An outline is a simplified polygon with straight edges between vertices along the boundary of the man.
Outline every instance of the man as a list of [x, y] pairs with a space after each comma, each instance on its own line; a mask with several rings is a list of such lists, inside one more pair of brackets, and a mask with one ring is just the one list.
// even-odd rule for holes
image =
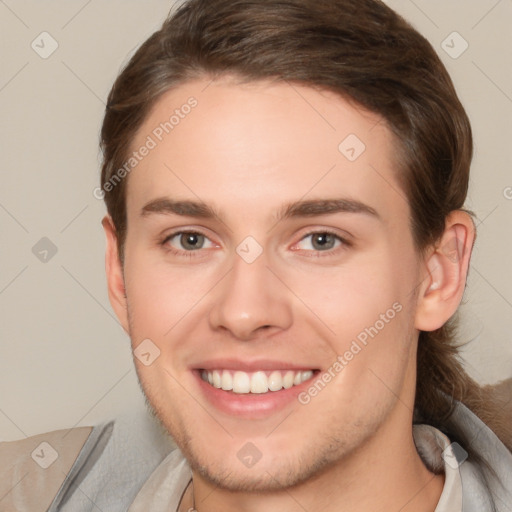
[[[512, 510], [512, 456], [505, 444], [511, 431], [500, 405], [467, 376], [455, 354], [452, 318], [462, 298], [475, 234], [471, 216], [464, 210], [472, 148], [470, 124], [444, 68], [428, 42], [385, 5], [375, 0], [273, 1], [192, 0], [185, 3], [137, 52], [115, 82], [109, 97], [102, 132], [103, 163], [101, 188], [109, 214], [102, 220], [107, 238], [106, 270], [111, 303], [132, 343], [139, 380], [152, 412], [177, 445], [169, 447], [167, 436], [151, 427], [124, 426], [121, 421], [51, 436], [62, 456], [59, 479], [41, 475], [40, 486], [46, 486], [44, 510], [152, 510], [404, 511]], [[24, 473], [20, 445], [4, 448], [9, 453], [12, 484]], [[20, 509], [34, 509], [28, 492], [14, 491], [10, 500]], [[132, 442], [142, 430], [142, 444]]]

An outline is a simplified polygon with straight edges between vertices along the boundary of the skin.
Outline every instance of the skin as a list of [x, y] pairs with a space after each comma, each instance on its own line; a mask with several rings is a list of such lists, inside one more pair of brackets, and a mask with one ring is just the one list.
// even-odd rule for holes
[[[103, 222], [107, 238], [106, 266], [111, 304], [135, 347], [147, 337], [160, 349], [160, 356], [148, 367], [135, 360], [139, 380], [153, 410], [177, 442], [193, 469], [193, 482], [181, 502], [181, 510], [218, 511], [242, 510], [319, 511], [379, 511], [434, 511], [442, 491], [445, 476], [429, 473], [414, 447], [412, 429], [418, 332], [439, 328], [454, 313], [462, 297], [473, 237], [473, 223], [464, 212], [453, 212], [446, 220], [446, 230], [438, 244], [420, 255], [414, 245], [409, 222], [410, 208], [399, 183], [393, 158], [395, 142], [382, 118], [357, 108], [334, 94], [296, 85], [261, 82], [242, 84], [228, 77], [212, 81], [207, 78], [184, 84], [162, 96], [139, 130], [131, 146], [138, 149], [155, 128], [193, 95], [199, 103], [130, 173], [127, 190], [127, 229], [124, 268], [118, 259], [115, 228], [107, 215]], [[207, 358], [273, 359], [326, 371], [339, 355], [346, 352], [357, 335], [398, 302], [402, 310], [305, 406], [295, 400], [271, 414], [251, 419], [220, 411], [205, 398], [190, 368]], [[377, 214], [342, 212], [276, 220], [284, 205], [301, 199], [353, 199], [371, 207]], [[160, 213], [141, 215], [141, 209], [150, 201], [161, 197], [206, 202], [218, 213], [211, 219]], [[337, 148], [348, 134], [357, 134], [367, 149], [352, 163]], [[250, 265], [236, 253], [237, 246], [250, 234], [264, 252]], [[179, 235], [161, 244], [166, 237], [181, 230], [205, 234], [204, 245], [198, 249], [183, 247]], [[250, 440], [263, 456], [252, 468], [246, 468], [236, 454]], [[327, 231], [342, 237], [326, 248], [313, 243], [311, 233]]]

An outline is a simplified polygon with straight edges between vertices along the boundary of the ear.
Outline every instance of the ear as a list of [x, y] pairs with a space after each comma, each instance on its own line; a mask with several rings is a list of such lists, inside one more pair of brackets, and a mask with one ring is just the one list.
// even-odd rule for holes
[[446, 219], [444, 233], [436, 245], [429, 252], [424, 262], [424, 278], [420, 286], [415, 321], [415, 328], [422, 331], [433, 331], [445, 324], [456, 311], [461, 301], [464, 292], [472, 248], [475, 238], [475, 227], [470, 215], [465, 212], [457, 210], [451, 213]]
[[111, 217], [107, 215], [103, 218], [102, 223], [106, 237], [106, 248], [105, 263], [109, 300], [124, 330], [129, 334], [129, 328], [127, 307], [127, 303], [122, 265], [119, 257], [117, 243], [117, 234]]

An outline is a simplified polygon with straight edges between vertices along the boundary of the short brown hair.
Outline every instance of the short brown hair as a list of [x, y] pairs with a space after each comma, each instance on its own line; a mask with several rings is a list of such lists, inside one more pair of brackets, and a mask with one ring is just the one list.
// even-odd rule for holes
[[[290, 82], [332, 91], [382, 117], [396, 138], [397, 174], [411, 209], [411, 228], [418, 251], [436, 243], [444, 230], [446, 217], [452, 211], [463, 208], [467, 192], [472, 151], [472, 136], [469, 120], [459, 100], [447, 71], [429, 42], [401, 17], [379, 0], [188, 0], [167, 19], [161, 28], [141, 46], [118, 77], [109, 95], [101, 136], [101, 146], [104, 157], [101, 178], [102, 189], [126, 160], [131, 142], [151, 109], [164, 92], [194, 78], [234, 75], [245, 81], [269, 80]], [[500, 435], [506, 428], [500, 420], [499, 410], [484, 395], [482, 389], [465, 372], [459, 359], [452, 322], [434, 332], [421, 332], [419, 341], [416, 401], [416, 417], [448, 431], [454, 398], [467, 404]], [[105, 194], [106, 206], [116, 228], [120, 258], [122, 262], [126, 228], [126, 179]], [[463, 434], [452, 432], [456, 439]]]

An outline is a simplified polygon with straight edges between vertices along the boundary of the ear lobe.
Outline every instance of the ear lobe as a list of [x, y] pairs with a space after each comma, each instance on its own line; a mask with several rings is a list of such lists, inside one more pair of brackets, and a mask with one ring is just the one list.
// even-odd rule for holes
[[117, 245], [117, 234], [111, 217], [107, 215], [103, 218], [102, 223], [106, 237], [106, 244], [105, 265], [108, 289], [109, 300], [125, 332], [129, 335], [129, 327], [127, 309], [127, 303], [122, 265], [119, 257]]
[[475, 230], [473, 222], [469, 214], [461, 211], [454, 211], [447, 217], [444, 233], [436, 246], [431, 251], [425, 262], [425, 279], [420, 287], [415, 322], [416, 329], [424, 331], [433, 331], [445, 324], [456, 311], [462, 299], [465, 287], [471, 252], [475, 237]]

